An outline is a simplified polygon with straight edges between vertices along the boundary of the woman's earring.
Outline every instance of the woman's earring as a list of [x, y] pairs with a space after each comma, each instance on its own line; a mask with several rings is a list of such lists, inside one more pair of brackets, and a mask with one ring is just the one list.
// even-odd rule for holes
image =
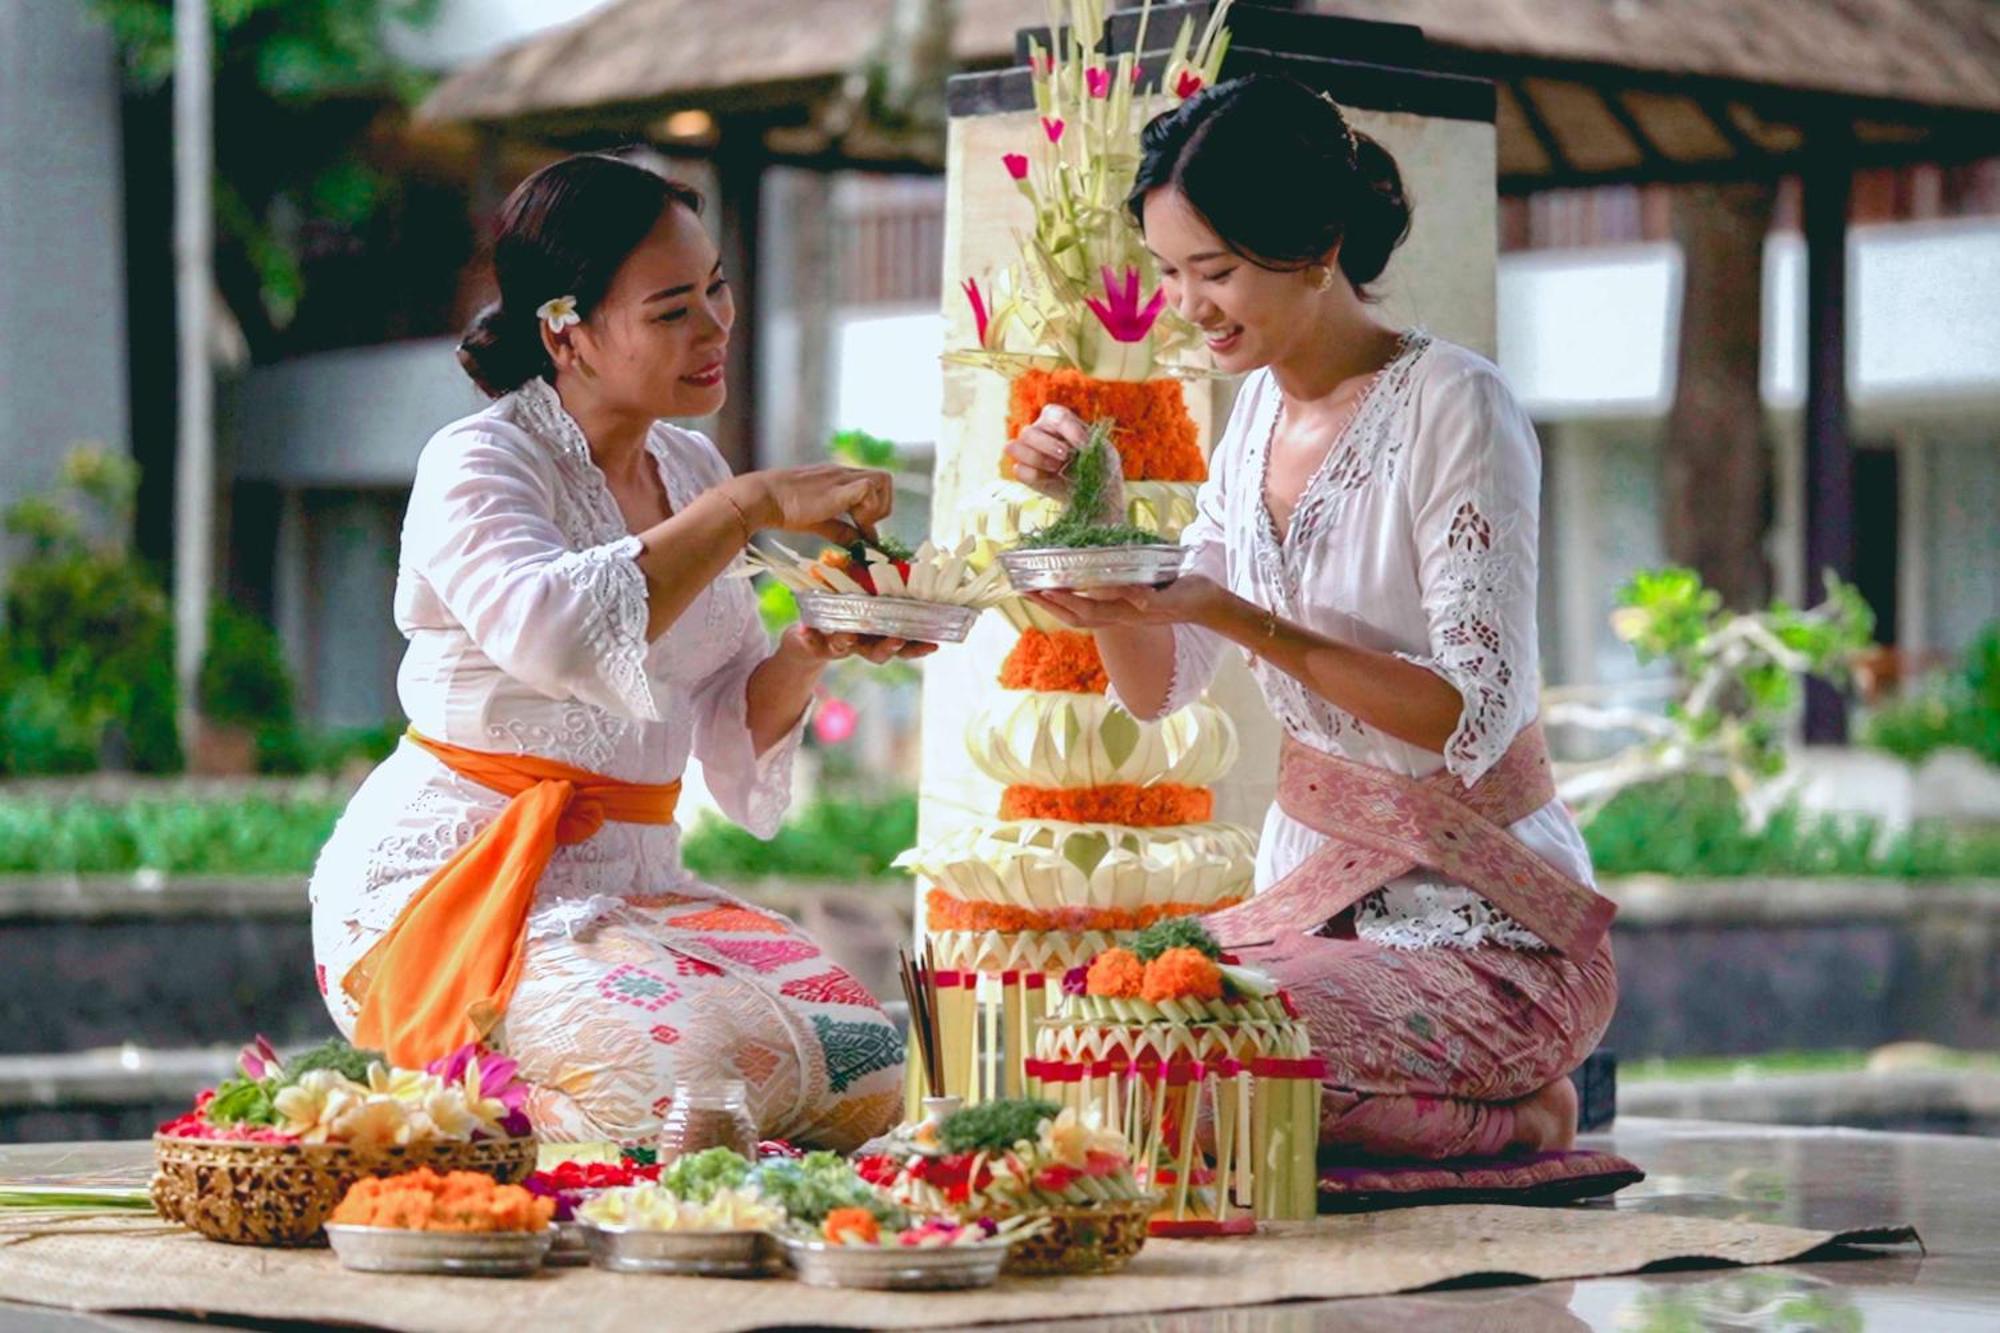
[[1333, 289], [1335, 278], [1334, 271], [1331, 266], [1322, 266], [1319, 270], [1319, 274], [1316, 284], [1316, 289], [1321, 292], [1327, 292]]

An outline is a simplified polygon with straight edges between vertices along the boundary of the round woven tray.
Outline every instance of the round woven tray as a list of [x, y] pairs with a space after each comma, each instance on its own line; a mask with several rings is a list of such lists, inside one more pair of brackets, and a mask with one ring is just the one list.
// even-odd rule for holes
[[483, 1172], [501, 1183], [521, 1183], [534, 1168], [537, 1148], [533, 1137], [473, 1142], [442, 1142], [374, 1148], [341, 1145], [223, 1142], [156, 1135], [151, 1197], [159, 1214], [215, 1240], [240, 1244], [294, 1246], [320, 1243], [323, 1224], [354, 1182], [366, 1177], [393, 1175], [427, 1166], [439, 1172], [459, 1170]]
[[1025, 1277], [1109, 1273], [1122, 1268], [1141, 1250], [1147, 1238], [1149, 1219], [1159, 1200], [1149, 1196], [1129, 1201], [1031, 1212], [1028, 1216], [1047, 1219], [1043, 1228], [1017, 1242], [1009, 1253], [1004, 1272]]

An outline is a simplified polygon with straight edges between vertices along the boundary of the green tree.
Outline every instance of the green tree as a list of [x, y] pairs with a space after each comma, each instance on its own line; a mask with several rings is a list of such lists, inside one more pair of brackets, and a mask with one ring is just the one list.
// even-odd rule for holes
[[[219, 234], [254, 269], [264, 320], [278, 330], [288, 325], [303, 293], [302, 239], [318, 225], [353, 232], [395, 192], [395, 182], [363, 159], [362, 134], [383, 105], [408, 105], [424, 92], [428, 79], [396, 56], [388, 39], [395, 27], [418, 29], [434, 20], [440, 0], [210, 0], [214, 25], [216, 206]], [[130, 88], [139, 95], [156, 94], [170, 83], [174, 64], [174, 0], [88, 0], [118, 42]]]

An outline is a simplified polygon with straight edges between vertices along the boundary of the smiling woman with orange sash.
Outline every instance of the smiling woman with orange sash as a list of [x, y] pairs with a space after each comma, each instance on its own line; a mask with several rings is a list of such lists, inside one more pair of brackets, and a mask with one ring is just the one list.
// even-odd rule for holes
[[527, 1112], [544, 1138], [645, 1140], [655, 1132], [677, 1080], [742, 1079], [762, 1134], [845, 1149], [886, 1127], [900, 1103], [901, 1040], [875, 1000], [790, 922], [700, 882], [682, 866], [676, 810], [683, 769], [695, 757], [722, 811], [761, 837], [774, 832], [788, 803], [791, 767], [815, 681], [828, 661], [857, 652], [879, 662], [927, 648], [790, 630], [774, 647], [763, 630], [749, 583], [730, 576], [754, 530], [774, 527], [847, 539], [887, 514], [893, 494], [887, 474], [826, 465], [734, 476], [705, 436], [665, 424], [719, 409], [733, 304], [694, 191], [626, 159], [587, 154], [550, 165], [523, 182], [504, 205], [493, 258], [501, 296], [464, 338], [459, 359], [494, 404], [443, 429], [423, 450], [404, 526], [394, 612], [408, 643], [398, 681], [411, 732], [358, 792], [321, 855], [311, 886], [319, 984], [343, 1033], [415, 1066], [477, 1039], [504, 1047], [535, 1087]]

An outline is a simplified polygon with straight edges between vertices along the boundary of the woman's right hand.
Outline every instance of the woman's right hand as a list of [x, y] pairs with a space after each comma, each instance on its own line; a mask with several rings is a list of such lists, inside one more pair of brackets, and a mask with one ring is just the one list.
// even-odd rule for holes
[[1004, 453], [1010, 462], [1015, 479], [1042, 493], [1061, 500], [1067, 497], [1070, 483], [1065, 472], [1076, 453], [1087, 444], [1089, 431], [1087, 425], [1071, 409], [1052, 403], [1045, 406], [1036, 421], [1005, 446]]
[[751, 502], [742, 507], [757, 527], [813, 533], [841, 544], [869, 536], [892, 509], [894, 495], [893, 476], [885, 471], [832, 464], [817, 464], [802, 467], [764, 470], [743, 475], [738, 482], [751, 492]]

